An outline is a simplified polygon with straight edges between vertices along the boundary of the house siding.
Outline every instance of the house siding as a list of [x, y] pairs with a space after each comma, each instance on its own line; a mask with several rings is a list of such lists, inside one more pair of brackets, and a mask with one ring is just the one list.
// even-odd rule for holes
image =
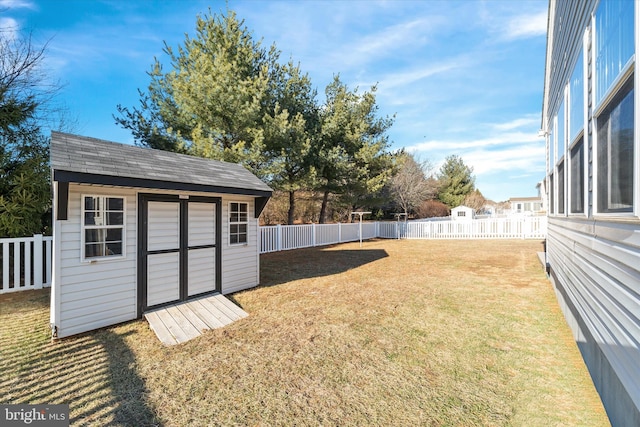
[[570, 219], [550, 218], [548, 231], [547, 258], [550, 268], [550, 277], [555, 286], [558, 299], [569, 324], [613, 425], [628, 426], [640, 426], [640, 363], [640, 350], [638, 343], [640, 332], [640, 234], [637, 224], [630, 224]]
[[[184, 194], [184, 192], [147, 189], [140, 189], [71, 183], [69, 187], [68, 220], [54, 221], [54, 277], [51, 320], [60, 338], [134, 319], [137, 317], [137, 258], [138, 254], [137, 239], [137, 205], [138, 193], [174, 194]], [[258, 233], [258, 220], [253, 217], [254, 202], [252, 197], [203, 193], [187, 193], [196, 196], [222, 197], [222, 253], [222, 292], [226, 294], [256, 286], [259, 280]], [[92, 262], [81, 260], [81, 195], [96, 195], [126, 197], [126, 218], [125, 223], [126, 257], [117, 259], [99, 259]], [[229, 226], [228, 209], [230, 201], [247, 202], [249, 206], [248, 241], [246, 245], [229, 245]]]
[[[547, 45], [547, 59], [542, 124], [548, 130], [583, 43], [587, 34], [584, 60], [586, 64], [584, 140], [585, 154], [585, 195], [584, 214], [549, 214], [547, 245], [547, 259], [550, 279], [554, 286], [558, 300], [611, 421], [614, 426], [640, 426], [640, 305], [640, 226], [637, 190], [634, 205], [634, 214], [623, 216], [594, 214], [594, 188], [597, 184], [594, 174], [595, 127], [593, 81], [593, 55], [591, 17], [598, 4], [598, 0], [558, 1], [551, 0], [549, 4], [550, 22]], [[638, 96], [636, 87], [635, 104], [635, 128], [634, 147], [638, 148]], [[634, 185], [638, 185], [638, 165], [636, 153]], [[549, 186], [549, 197], [553, 198], [557, 190]], [[549, 136], [547, 136], [547, 158], [549, 158]], [[638, 23], [638, 11], [636, 10], [636, 34]], [[638, 74], [637, 61], [633, 69]]]

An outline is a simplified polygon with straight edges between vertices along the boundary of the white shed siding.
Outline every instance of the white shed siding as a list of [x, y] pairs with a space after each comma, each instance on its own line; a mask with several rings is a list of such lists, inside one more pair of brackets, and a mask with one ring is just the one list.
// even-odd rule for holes
[[[51, 320], [57, 327], [58, 337], [64, 337], [134, 319], [137, 315], [137, 193], [180, 194], [186, 193], [171, 190], [139, 189], [71, 183], [69, 189], [68, 220], [55, 222], [55, 244], [54, 279]], [[206, 193], [187, 193], [191, 195], [222, 198], [222, 245], [217, 249], [222, 251], [222, 292], [226, 294], [256, 286], [259, 281], [258, 221], [253, 217], [254, 207], [254, 197]], [[81, 261], [81, 195], [98, 195], [126, 197], [126, 254], [124, 258]], [[229, 245], [229, 205], [230, 201], [248, 203], [248, 242], [244, 245]], [[198, 282], [201, 290], [206, 288], [206, 277], [213, 277], [215, 265], [202, 265], [192, 270], [192, 280]], [[212, 233], [198, 221], [197, 230], [205, 232], [198, 239], [194, 238], [196, 244], [204, 235], [208, 240]], [[196, 250], [190, 262], [192, 266], [203, 250]], [[158, 275], [170, 273], [157, 270]], [[193, 220], [200, 216], [195, 213]]]
[[[256, 286], [259, 282], [259, 255], [258, 232], [258, 219], [254, 218], [254, 199], [250, 197], [227, 195], [222, 200], [222, 294], [228, 294]], [[229, 243], [229, 202], [243, 202], [248, 203], [248, 227], [247, 244], [233, 245]]]
[[[137, 301], [136, 272], [137, 249], [136, 244], [136, 193], [131, 189], [117, 189], [106, 187], [69, 184], [68, 220], [55, 222], [59, 232], [59, 238], [56, 243], [60, 245], [55, 277], [60, 282], [54, 285], [59, 298], [59, 316], [57, 320], [58, 336], [63, 337], [110, 325], [135, 318]], [[125, 258], [96, 260], [81, 262], [81, 195], [108, 195], [125, 197], [126, 203], [126, 254]]]

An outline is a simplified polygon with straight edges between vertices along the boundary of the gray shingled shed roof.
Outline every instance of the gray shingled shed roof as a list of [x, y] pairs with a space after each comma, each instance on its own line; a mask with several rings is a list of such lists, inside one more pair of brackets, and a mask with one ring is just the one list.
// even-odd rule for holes
[[52, 132], [50, 152], [54, 180], [60, 182], [74, 182], [196, 191], [242, 194], [269, 197], [272, 192], [271, 188], [242, 166], [237, 164], [218, 161], [158, 150], [144, 148], [58, 132]]

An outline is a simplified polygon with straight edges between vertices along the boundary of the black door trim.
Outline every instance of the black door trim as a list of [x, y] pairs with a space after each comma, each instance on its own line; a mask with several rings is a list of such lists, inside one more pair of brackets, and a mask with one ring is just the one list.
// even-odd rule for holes
[[[179, 289], [179, 302], [209, 293], [221, 293], [221, 256], [222, 204], [221, 197], [190, 196], [184, 199], [178, 195], [157, 194], [149, 193], [138, 193], [138, 216], [137, 227], [138, 246], [137, 269], [138, 294], [137, 314], [139, 319], [147, 308], [147, 255], [154, 254], [179, 252], [179, 263], [180, 267], [179, 278], [180, 282]], [[179, 203], [180, 215], [180, 226], [179, 248], [148, 251], [148, 205], [149, 201], [170, 202]], [[216, 248], [215, 255], [215, 279], [214, 290], [188, 297], [188, 252], [192, 249], [204, 249], [206, 248]], [[211, 245], [204, 245], [188, 246], [188, 216], [189, 202], [206, 203], [212, 203], [216, 204], [215, 213], [215, 243]], [[174, 304], [176, 300], [162, 304], [154, 305], [153, 308]]]

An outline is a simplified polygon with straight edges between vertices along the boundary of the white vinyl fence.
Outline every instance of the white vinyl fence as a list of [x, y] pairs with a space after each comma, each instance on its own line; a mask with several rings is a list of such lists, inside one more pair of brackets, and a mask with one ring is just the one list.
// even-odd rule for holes
[[[281, 225], [260, 227], [260, 253], [264, 253], [318, 246], [376, 238], [407, 239], [546, 239], [547, 217], [522, 217], [520, 218], [499, 218], [468, 221], [382, 222], [371, 222], [340, 224]], [[50, 286], [51, 282], [52, 248], [52, 237], [39, 235], [31, 237], [0, 239], [0, 294]]]
[[547, 228], [547, 218], [540, 216], [535, 217], [499, 218], [481, 219], [466, 221], [434, 221], [398, 223], [396, 230], [396, 237], [408, 239], [542, 239], [546, 238]]
[[33, 237], [11, 238], [0, 239], [0, 294], [32, 289], [40, 289], [44, 286], [50, 286], [51, 280], [52, 245], [52, 236], [33, 235]]
[[[334, 244], [338, 243], [356, 241], [360, 240], [360, 223], [355, 223], [343, 224], [340, 223], [336, 224], [317, 224], [264, 226], [260, 227], [260, 253], [264, 253]], [[361, 225], [363, 240], [377, 237], [377, 223], [372, 222], [368, 222]]]
[[[408, 222], [370, 222], [362, 223], [362, 239], [381, 238], [404, 239], [546, 239], [547, 217], [520, 217], [518, 218], [497, 218], [466, 221], [456, 221], [446, 220], [442, 221]], [[360, 237], [360, 224], [355, 222], [350, 224], [323, 224], [260, 226], [260, 252], [264, 253], [309, 247], [320, 246], [344, 242], [358, 241]]]

